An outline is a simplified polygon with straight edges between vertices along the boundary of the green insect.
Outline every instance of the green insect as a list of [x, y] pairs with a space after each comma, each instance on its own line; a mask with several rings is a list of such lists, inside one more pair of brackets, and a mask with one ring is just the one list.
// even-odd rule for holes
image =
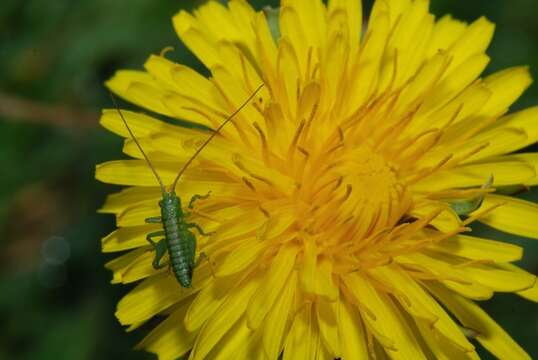
[[[114, 96], [110, 94], [113, 102], [130, 135], [143, 155], [148, 165], [158, 181], [162, 194], [162, 198], [159, 202], [162, 216], [146, 218], [146, 223], [158, 223], [162, 224], [163, 229], [148, 234], [146, 238], [155, 250], [155, 257], [152, 264], [155, 269], [160, 269], [166, 266], [170, 267], [181, 286], [185, 288], [191, 288], [192, 282], [193, 270], [206, 255], [201, 253], [195, 262], [196, 244], [196, 238], [191, 229], [196, 228], [201, 235], [208, 235], [195, 223], [190, 223], [186, 221], [190, 214], [182, 209], [181, 199], [176, 195], [175, 190], [178, 180], [190, 164], [227, 123], [246, 106], [264, 85], [262, 83], [254, 92], [238, 109], [229, 116], [225, 120], [205, 141], [179, 171], [169, 190], [167, 190], [158, 174], [133, 133], [118, 106]], [[208, 197], [210, 193], [206, 195], [194, 195], [190, 200], [188, 208], [193, 209], [194, 201]], [[169, 255], [169, 264], [161, 264], [161, 260], [167, 251]], [[160, 237], [157, 243], [153, 240]]]

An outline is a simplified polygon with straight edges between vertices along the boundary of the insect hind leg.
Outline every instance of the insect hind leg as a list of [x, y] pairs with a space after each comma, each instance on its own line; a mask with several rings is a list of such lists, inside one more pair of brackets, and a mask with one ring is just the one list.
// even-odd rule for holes
[[168, 266], [168, 262], [163, 264], [160, 263], [160, 262], [162, 258], [167, 252], [167, 248], [165, 239], [162, 239], [156, 244], [155, 249], [155, 257], [152, 263], [154, 269], [161, 269], [167, 266]]
[[147, 240], [155, 249], [157, 245], [152, 239], [156, 237], [161, 237], [165, 235], [165, 232], [162, 230], [158, 231], [157, 231], [149, 233], [146, 237]]
[[146, 238], [150, 244], [154, 247], [155, 251], [155, 257], [152, 263], [154, 269], [161, 269], [169, 264], [161, 264], [160, 262], [162, 258], [167, 252], [167, 248], [165, 239], [162, 239], [156, 243], [151, 239], [158, 237], [164, 236], [164, 231], [154, 231], [156, 232], [149, 233]]
[[188, 207], [189, 209], [193, 209], [195, 201], [199, 200], [203, 200], [209, 198], [211, 191], [210, 191], [205, 195], [198, 195], [200, 194], [193, 195], [191, 199], [190, 200]]

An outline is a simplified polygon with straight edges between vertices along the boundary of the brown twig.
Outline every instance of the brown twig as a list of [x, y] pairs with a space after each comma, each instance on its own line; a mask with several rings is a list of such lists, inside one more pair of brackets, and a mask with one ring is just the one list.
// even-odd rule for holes
[[86, 129], [96, 127], [98, 123], [98, 113], [96, 112], [78, 109], [64, 105], [54, 105], [14, 96], [0, 91], [0, 117], [10, 119], [67, 128]]

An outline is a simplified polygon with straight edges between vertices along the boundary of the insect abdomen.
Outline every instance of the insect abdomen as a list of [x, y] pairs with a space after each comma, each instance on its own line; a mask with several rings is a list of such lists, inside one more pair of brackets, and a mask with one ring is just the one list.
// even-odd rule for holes
[[171, 267], [178, 282], [184, 287], [190, 287], [192, 282], [192, 271], [194, 254], [191, 254], [186, 233], [190, 233], [182, 226], [185, 222], [178, 198], [171, 194], [170, 198], [170, 202], [164, 201], [161, 205], [161, 213]]
[[188, 250], [185, 243], [181, 238], [181, 232], [177, 231], [170, 236], [167, 236], [167, 240], [170, 262], [173, 271], [176, 278], [183, 287], [190, 287], [192, 280], [192, 262], [188, 254]]

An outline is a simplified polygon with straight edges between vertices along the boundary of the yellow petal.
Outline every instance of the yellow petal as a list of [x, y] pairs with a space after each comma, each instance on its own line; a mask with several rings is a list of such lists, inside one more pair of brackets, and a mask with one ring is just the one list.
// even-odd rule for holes
[[315, 288], [314, 293], [319, 295], [320, 297], [324, 297], [330, 301], [336, 301], [338, 297], [339, 290], [337, 284], [335, 284], [333, 277], [333, 259], [323, 257], [318, 260], [318, 265], [316, 269], [317, 276], [316, 274]]
[[[107, 129], [128, 139], [129, 141], [125, 148], [131, 147], [135, 149], [135, 145], [121, 117], [122, 114], [129, 126], [135, 136], [140, 142], [144, 151], [148, 154], [154, 149], [158, 149], [164, 153], [168, 153], [180, 158], [189, 158], [197, 148], [192, 150], [193, 146], [198, 146], [206, 139], [210, 136], [209, 132], [198, 129], [174, 126], [146, 115], [130, 111], [121, 110], [121, 116], [117, 109], [108, 109], [103, 111], [102, 115], [100, 119], [100, 124]], [[224, 139], [215, 139], [209, 145], [202, 155], [211, 155], [211, 148], [216, 147], [222, 143]], [[143, 158], [137, 148], [136, 151], [127, 152], [128, 154], [135, 153], [137, 158]], [[191, 151], [186, 153], [185, 150], [191, 150]], [[150, 160], [154, 157], [150, 156]]]
[[[373, 287], [370, 281], [355, 273], [344, 276], [344, 282], [347, 288], [361, 305], [368, 311], [361, 311], [362, 316], [366, 324], [371, 328], [374, 335], [391, 357], [405, 359], [426, 359], [419, 345], [413, 335], [405, 319], [390, 298]], [[398, 337], [393, 335], [398, 333]]]
[[228, 254], [220, 264], [216, 272], [216, 277], [222, 277], [238, 273], [246, 268], [259, 258], [262, 253], [266, 250], [269, 244], [262, 242], [250, 240], [245, 241], [238, 247]]
[[253, 331], [249, 329], [246, 323], [246, 320], [243, 316], [223, 337], [220, 341], [217, 346], [213, 347], [212, 351], [208, 354], [206, 358], [223, 360], [230, 359], [261, 359], [258, 337], [253, 336]]
[[251, 37], [250, 25], [240, 29], [237, 23], [228, 8], [222, 4], [216, 1], [209, 1], [197, 8], [194, 13], [198, 22], [197, 26], [214, 39], [220, 41], [239, 42], [247, 39]]
[[114, 194], [108, 195], [104, 204], [99, 211], [100, 213], [107, 214], [117, 214], [132, 206], [142, 202], [153, 201], [156, 205], [162, 195], [161, 196], [161, 191], [158, 187], [152, 188], [133, 187], [124, 189]]
[[499, 159], [511, 161], [519, 161], [533, 167], [537, 175], [533, 178], [530, 179], [523, 183], [523, 185], [530, 186], [538, 185], [538, 155], [535, 153], [519, 153], [515, 154], [499, 157]]
[[[409, 130], [415, 133], [419, 133], [427, 129], [446, 129], [440, 141], [440, 145], [444, 145], [445, 142], [451, 144], [458, 141], [461, 137], [461, 132], [457, 125], [465, 119], [479, 111], [491, 96], [491, 91], [486, 88], [483, 84], [477, 83], [473, 83], [454, 98], [440, 108], [427, 112], [423, 112], [419, 109], [416, 116], [411, 124]], [[443, 148], [439, 149], [440, 146], [432, 149], [432, 152], [444, 150]], [[447, 151], [443, 151], [440, 158], [447, 156]], [[425, 154], [426, 159], [432, 154]]]
[[201, 29], [197, 20], [186, 11], [180, 11], [172, 20], [176, 32], [182, 41], [208, 69], [220, 63], [221, 60], [215, 47], [216, 39], [206, 32]]
[[371, 270], [370, 273], [387, 285], [399, 291], [394, 294], [403, 308], [416, 318], [416, 322], [429, 324], [427, 326], [436, 330], [461, 351], [465, 352], [474, 350], [473, 344], [469, 343], [458, 327], [430, 295], [426, 293], [422, 287], [413, 278], [396, 266], [392, 265], [375, 268]]
[[[499, 119], [494, 126], [477, 135], [477, 137], [482, 137], [484, 141], [488, 141], [490, 146], [472, 157], [468, 161], [478, 160], [490, 156], [506, 154], [526, 147], [538, 141], [538, 107], [533, 107], [514, 113]], [[476, 142], [476, 137], [474, 137], [472, 142]], [[513, 134], [518, 134], [517, 139]], [[508, 135], [509, 139], [505, 139]]]
[[348, 38], [349, 40], [350, 54], [355, 55], [359, 46], [362, 29], [362, 0], [331, 0], [328, 5], [329, 11], [329, 18], [337, 11], [343, 11], [345, 15], [345, 22], [343, 25], [347, 27]]
[[427, 219], [435, 212], [439, 211], [439, 214], [433, 219], [429, 223], [435, 227], [435, 228], [443, 232], [447, 233], [455, 230], [461, 228], [462, 224], [458, 216], [452, 209], [448, 208], [440, 208], [439, 204], [435, 202], [426, 202], [417, 205], [409, 211], [410, 215], [419, 219]]
[[[290, 49], [288, 52], [293, 52], [293, 57], [297, 65], [297, 74], [303, 74], [306, 70], [306, 62], [308, 50], [308, 46], [305, 31], [308, 29], [301, 27], [300, 16], [296, 8], [292, 6], [280, 7], [280, 25], [281, 39], [279, 45], [279, 52], [282, 53], [281, 49], [284, 38]], [[281, 79], [295, 84], [298, 76], [295, 76], [291, 79]]]
[[427, 274], [432, 274], [434, 278], [438, 278], [445, 285], [452, 290], [472, 299], [479, 300], [487, 300], [493, 296], [493, 292], [490, 288], [470, 279], [466, 273], [462, 270], [445, 261], [445, 258], [439, 258], [434, 254], [415, 253], [408, 255], [395, 257], [396, 262], [405, 266], [417, 267]]
[[[301, 27], [302, 32], [305, 36], [306, 43], [304, 45], [307, 49], [311, 46], [315, 49], [319, 48], [322, 49], [325, 47], [327, 22], [326, 17], [326, 10], [325, 6], [321, 0], [296, 0], [292, 1], [286, 0], [281, 1], [281, 8], [293, 7], [297, 14], [299, 22], [297, 25]], [[281, 33], [284, 36], [288, 35], [283, 27]], [[299, 55], [304, 57], [304, 62], [306, 59], [306, 52]]]
[[110, 283], [120, 283], [124, 282], [124, 274], [138, 258], [142, 256], [149, 249], [145, 248], [141, 248], [128, 252], [106, 263], [105, 267], [113, 272], [113, 277]]
[[113, 77], [104, 84], [113, 92], [132, 103], [163, 115], [170, 116], [174, 114], [162, 103], [162, 99], [171, 91], [162, 87], [148, 74], [144, 72], [128, 70], [123, 70], [115, 73]]
[[233, 156], [234, 164], [244, 172], [244, 176], [252, 176], [255, 185], [262, 183], [270, 187], [272, 191], [277, 189], [286, 194], [289, 194], [296, 189], [296, 182], [289, 174], [285, 174], [273, 168], [269, 168], [259, 159], [242, 154], [236, 153]]
[[252, 329], [258, 328], [280, 294], [295, 264], [295, 260], [298, 250], [297, 246], [283, 246], [273, 260], [267, 274], [264, 278], [262, 285], [257, 290], [252, 297], [248, 305], [247, 312], [248, 326]]
[[313, 317], [312, 304], [307, 302], [301, 308], [295, 316], [294, 320], [286, 340], [283, 356], [283, 360], [309, 360], [315, 358], [319, 337], [319, 333]]
[[[197, 100], [171, 92], [162, 95], [158, 102], [162, 103], [165, 106], [171, 117], [178, 119], [181, 124], [187, 127], [196, 128], [204, 127], [211, 128], [217, 128], [220, 123], [219, 119], [223, 119], [226, 117], [225, 112], [222, 112], [214, 108], [213, 102], [209, 98], [206, 103], [201, 103]], [[148, 89], [134, 88], [133, 86], [130, 88], [145, 92], [143, 96], [150, 96], [147, 92]], [[225, 129], [223, 133], [227, 132]]]
[[325, 347], [323, 342], [318, 340], [317, 344], [316, 355], [316, 360], [334, 360], [334, 358], [330, 353], [326, 347]]
[[521, 95], [530, 85], [532, 83], [532, 79], [528, 67], [515, 67], [500, 71], [489, 76], [484, 80], [484, 84], [492, 91], [492, 96], [478, 115], [483, 116], [495, 116], [504, 113]]
[[[439, 80], [450, 62], [450, 59], [446, 53], [440, 53], [435, 55], [424, 63], [419, 71], [414, 76], [403, 90], [397, 102], [397, 109], [402, 113], [408, 112], [410, 108], [415, 108], [422, 99], [428, 99], [432, 96], [431, 89], [436, 87]], [[439, 88], [444, 84], [438, 84]]]
[[[287, 119], [295, 119], [297, 106], [297, 96], [291, 96], [291, 94], [297, 94], [299, 85], [298, 81], [300, 78], [301, 70], [297, 53], [290, 42], [287, 38], [282, 38], [279, 44], [277, 63], [277, 75], [280, 78], [278, 91], [275, 99], [280, 106]], [[290, 128], [285, 133], [292, 132]], [[279, 119], [281, 123], [283, 121]]]
[[274, 306], [268, 314], [263, 329], [263, 343], [265, 354], [268, 359], [274, 359], [278, 357], [282, 350], [282, 349], [286, 326], [288, 325], [288, 320], [291, 316], [290, 311], [295, 296], [297, 283], [297, 272], [292, 272], [290, 277], [282, 289], [281, 294], [277, 299]]
[[101, 243], [103, 252], [113, 252], [127, 250], [150, 244], [146, 241], [146, 235], [150, 232], [160, 229], [158, 225], [144, 225], [144, 226], [120, 228], [114, 231], [102, 239]]
[[260, 285], [261, 281], [261, 277], [249, 277], [230, 290], [225, 300], [217, 310], [212, 318], [208, 321], [206, 321], [199, 334], [192, 350], [191, 357], [193, 360], [204, 359], [207, 355], [219, 341], [239, 319], [243, 315], [249, 300], [253, 293]]
[[277, 49], [267, 22], [265, 16], [261, 12], [257, 14], [253, 27], [256, 35], [256, 52], [260, 63], [260, 67], [265, 70], [264, 79], [268, 83], [268, 87], [272, 89], [274, 88], [276, 80], [276, 69]]
[[[145, 114], [126, 110], [120, 110], [128, 125], [137, 138], [147, 137], [149, 135], [161, 132], [172, 133], [176, 134], [180, 132], [178, 127], [170, 125]], [[104, 128], [125, 138], [130, 138], [130, 135], [117, 110], [118, 109], [104, 109], [100, 119], [100, 123]]]
[[118, 214], [116, 221], [117, 226], [122, 227], [127, 227], [140, 226], [145, 224], [145, 219], [152, 217], [160, 216], [159, 208], [157, 202], [153, 201], [148, 201], [150, 202], [141, 203], [126, 209], [122, 213]]
[[341, 356], [340, 344], [338, 330], [338, 320], [337, 322], [338, 305], [339, 301], [328, 301], [327, 299], [319, 298], [316, 304], [317, 323], [318, 323], [320, 333], [320, 337], [323, 342], [325, 347], [331, 355], [331, 358], [340, 358]]
[[[118, 160], [100, 164], [96, 166], [96, 179], [100, 181], [114, 184], [155, 187], [159, 185], [155, 176], [144, 160]], [[229, 175], [217, 170], [199, 169], [192, 165], [184, 174], [177, 187], [178, 190], [192, 182], [205, 182], [205, 190], [199, 193], [207, 193], [211, 188], [211, 183], [219, 182], [223, 182], [227, 183], [231, 181]], [[180, 163], [161, 161], [152, 161], [154, 167], [161, 178], [165, 186], [171, 184], [181, 167]]]
[[477, 54], [466, 60], [440, 81], [438, 85], [429, 93], [419, 111], [419, 113], [427, 112], [442, 106], [451, 100], [460, 93], [480, 75], [489, 62], [489, 57], [484, 54]]
[[183, 305], [172, 313], [145, 337], [136, 347], [138, 349], [144, 349], [157, 355], [160, 360], [172, 360], [182, 356], [192, 347], [196, 334], [188, 331], [182, 325], [187, 306]]
[[341, 33], [337, 33], [330, 38], [327, 47], [327, 53], [321, 64], [320, 70], [321, 78], [332, 79], [331, 81], [324, 83], [323, 90], [324, 96], [320, 99], [322, 103], [320, 107], [324, 108], [328, 107], [333, 108], [335, 112], [339, 110], [341, 99], [338, 95], [346, 82], [347, 82], [344, 76], [346, 71], [349, 53], [349, 48], [347, 44], [347, 41]]
[[[233, 84], [225, 83], [226, 88], [231, 85], [239, 85], [246, 88], [248, 95], [252, 94], [257, 87], [263, 83], [262, 76], [262, 72], [259, 68], [258, 62], [251, 50], [242, 46], [242, 44], [227, 42], [218, 42], [217, 49], [221, 58], [226, 59], [225, 63], [217, 67], [210, 69], [215, 77], [215, 70], [219, 68], [225, 69], [233, 81]], [[266, 90], [260, 90], [259, 95], [259, 101], [267, 98]], [[222, 85], [219, 90], [222, 98]], [[226, 91], [224, 98], [228, 95], [228, 91]]]
[[515, 292], [527, 289], [535, 283], [536, 279], [534, 275], [528, 273], [515, 271], [508, 269], [501, 269], [495, 265], [470, 264], [466, 266], [462, 266], [462, 270], [467, 274], [469, 278], [495, 291], [504, 292]]
[[[461, 36], [450, 46], [449, 51], [453, 58], [451, 65], [451, 68], [455, 68], [474, 55], [484, 53], [488, 47], [493, 36], [494, 29], [495, 25], [486, 19], [487, 18], [482, 17], [481, 18], [472, 23], [463, 31], [457, 31], [457, 33], [461, 33]], [[451, 30], [455, 28], [460, 29], [458, 25], [454, 26], [454, 22], [451, 22], [452, 28]]]
[[504, 264], [499, 264], [500, 267], [509, 271], [515, 272], [529, 276], [534, 276], [535, 280], [533, 284], [529, 288], [522, 291], [517, 292], [518, 295], [529, 300], [534, 302], [538, 302], [538, 277], [528, 272], [513, 264], [506, 263]]
[[[481, 360], [475, 350], [469, 351], [464, 351], [456, 346], [438, 333], [430, 325], [420, 322], [417, 325], [419, 331], [431, 352], [432, 352], [435, 359], [442, 360], [462, 359], [463, 360], [471, 359], [476, 360]], [[456, 329], [460, 334], [461, 332], [460, 328], [456, 327]], [[451, 318], [450, 322], [454, 322]]]
[[[178, 160], [185, 162], [188, 158], [184, 155], [178, 159], [175, 158], [166, 153], [160, 151], [156, 149], [155, 144], [150, 138], [137, 138], [138, 142], [140, 146], [143, 150], [146, 155], [151, 159], [158, 159], [161, 161], [165, 161], [174, 162]], [[126, 139], [122, 150], [124, 154], [125, 154], [132, 158], [144, 160], [144, 157], [139, 147], [133, 139]]]
[[438, 172], [431, 176], [424, 179], [417, 183], [414, 187], [417, 191], [426, 191], [430, 192], [450, 189], [455, 188], [463, 188], [484, 185], [490, 176], [494, 176], [494, 186], [503, 186], [517, 184], [522, 184], [536, 176], [535, 172], [533, 167], [523, 162], [516, 159], [504, 159], [501, 161], [493, 161], [490, 163], [482, 163], [470, 164], [456, 167], [452, 169]]
[[423, 291], [411, 277], [396, 267], [392, 266], [381, 266], [369, 270], [368, 273], [375, 279], [386, 285], [391, 287], [394, 291], [393, 295], [401, 305], [403, 309], [410, 313], [413, 317], [422, 319], [431, 324], [435, 323], [439, 319], [434, 312], [426, 306], [428, 304], [424, 300], [425, 295]]
[[288, 237], [293, 236], [286, 230], [291, 230], [290, 226], [296, 222], [297, 218], [295, 205], [282, 205], [282, 203], [276, 202], [275, 203], [267, 202], [262, 205], [270, 214], [275, 213], [265, 223], [263, 232], [259, 234], [260, 239], [265, 240], [273, 239], [280, 236], [284, 236]]
[[499, 230], [518, 235], [538, 239], [538, 205], [530, 202], [512, 197], [499, 195], [487, 195], [484, 200], [481, 207], [476, 212], [486, 209], [496, 205], [503, 204], [494, 209], [483, 217], [479, 217], [479, 221]]
[[229, 10], [233, 20], [237, 28], [241, 30], [252, 27], [252, 19], [256, 17], [256, 12], [248, 2], [243, 0], [232, 0], [228, 2]]
[[122, 325], [128, 325], [148, 319], [171, 306], [193, 293], [195, 289], [186, 289], [182, 288], [173, 276], [167, 272], [150, 277], [142, 282], [121, 299], [117, 307], [116, 316]]
[[[230, 209], [229, 215], [225, 217], [225, 212], [218, 216], [216, 212], [214, 216], [223, 217], [227, 220], [220, 226], [213, 231], [217, 232], [212, 236], [212, 243], [217, 243], [222, 241], [229, 240], [243, 236], [254, 235], [263, 227], [264, 221], [266, 219], [262, 212], [255, 208], [241, 207], [237, 206]], [[248, 217], [249, 221], [245, 221]]]
[[[232, 72], [223, 67], [219, 66], [212, 69], [213, 76], [212, 81], [219, 89], [227, 104], [227, 110], [225, 113], [227, 117], [241, 107], [241, 111], [235, 113], [233, 120], [234, 125], [223, 129], [223, 134], [237, 144], [241, 140], [247, 144], [255, 139], [258, 141], [259, 137], [252, 125], [255, 122], [259, 124], [263, 122], [263, 116], [256, 102], [251, 101], [245, 105], [245, 100], [252, 96], [254, 90], [252, 87], [256, 88], [262, 84], [258, 78], [249, 80], [247, 85], [246, 80], [242, 79], [237, 80], [234, 76]], [[257, 99], [263, 99], [264, 95], [263, 90]]]
[[344, 359], [369, 360], [369, 354], [366, 342], [365, 330], [364, 330], [361, 316], [357, 309], [344, 299], [341, 299], [338, 303], [338, 327], [342, 357]]
[[[145, 161], [141, 160], [120, 160], [116, 161], [112, 161], [100, 164], [96, 166], [96, 179], [103, 182], [121, 185], [148, 186], [158, 186], [157, 180]], [[155, 162], [153, 164], [165, 184], [171, 183], [175, 177], [176, 169], [172, 169], [169, 163]]]
[[[350, 88], [346, 97], [349, 97], [349, 109], [348, 116], [367, 101], [375, 90], [379, 80], [379, 76], [382, 58], [382, 55], [385, 49], [387, 39], [390, 33], [389, 16], [387, 12], [381, 12], [376, 17], [370, 19], [371, 23], [358, 59], [355, 66], [352, 70], [349, 81], [355, 85]], [[382, 3], [376, 1], [375, 6]]]
[[458, 235], [439, 243], [434, 243], [428, 248], [437, 251], [451, 254], [474, 260], [482, 260], [498, 262], [509, 262], [521, 260], [523, 253], [523, 249], [516, 245], [508, 243], [464, 235]]
[[428, 56], [432, 56], [440, 50], [445, 50], [450, 48], [454, 42], [458, 40], [466, 29], [467, 25], [461, 21], [453, 19], [450, 15], [445, 15], [439, 20], [435, 23], [430, 43], [430, 47], [428, 51]]
[[[166, 271], [166, 269], [162, 270], [155, 270], [152, 264], [155, 257], [154, 251], [150, 250], [145, 252], [126, 267], [123, 272], [121, 282], [125, 284], [135, 282], [157, 274]], [[166, 256], [162, 258], [162, 263], [166, 263], [168, 257]]]
[[538, 281], [532, 286], [534, 287], [518, 292], [517, 294], [522, 297], [526, 299], [534, 302], [538, 302]]
[[303, 268], [300, 274], [300, 282], [305, 292], [311, 293], [315, 293], [316, 283], [316, 276], [318, 251], [317, 244], [313, 241], [306, 241], [304, 244], [304, 253]]
[[196, 332], [215, 312], [221, 305], [230, 290], [229, 287], [234, 284], [227, 279], [226, 281], [213, 281], [199, 292], [189, 306], [184, 319], [184, 323], [187, 330], [191, 332]]
[[[404, 8], [399, 18], [390, 17], [397, 20], [392, 31], [385, 54], [388, 58], [382, 71], [382, 78], [380, 86], [381, 91], [392, 81], [393, 73], [397, 76], [394, 81], [394, 87], [399, 87], [408, 81], [417, 71], [419, 67], [423, 62], [423, 57], [428, 45], [431, 34], [433, 30], [434, 20], [434, 16], [428, 13], [429, 1], [425, 0], [414, 1]], [[393, 10], [395, 1], [388, 6]]]
[[[389, 11], [391, 23], [391, 26], [394, 26], [397, 22], [399, 18], [410, 6], [412, 2], [411, 0], [386, 0], [388, 1], [375, 2], [374, 6], [372, 10], [372, 18], [377, 12], [378, 2], [381, 8], [386, 9]], [[368, 26], [373, 26], [372, 24]]]
[[[186, 66], [172, 62], [161, 56], [151, 55], [144, 65], [147, 71], [158, 81], [174, 91], [177, 99], [184, 103], [184, 107], [195, 109], [201, 112], [209, 110], [216, 113], [225, 113], [226, 107], [221, 95], [211, 81], [190, 68]], [[209, 125], [212, 123], [205, 120], [204, 124]]]
[[491, 161], [491, 157], [509, 152], [519, 148], [523, 144], [528, 143], [528, 136], [524, 129], [509, 127], [502, 127], [489, 131], [480, 133], [475, 136], [464, 144], [460, 146], [460, 151], [456, 151], [455, 153], [468, 153], [474, 148], [483, 144], [489, 144], [483, 149], [464, 160], [461, 164], [478, 161], [485, 159], [484, 161]]
[[510, 336], [475, 303], [449, 291], [442, 286], [435, 284], [427, 284], [430, 290], [464, 326], [469, 328], [478, 333], [476, 339], [489, 351], [498, 358], [503, 359], [532, 359]]

